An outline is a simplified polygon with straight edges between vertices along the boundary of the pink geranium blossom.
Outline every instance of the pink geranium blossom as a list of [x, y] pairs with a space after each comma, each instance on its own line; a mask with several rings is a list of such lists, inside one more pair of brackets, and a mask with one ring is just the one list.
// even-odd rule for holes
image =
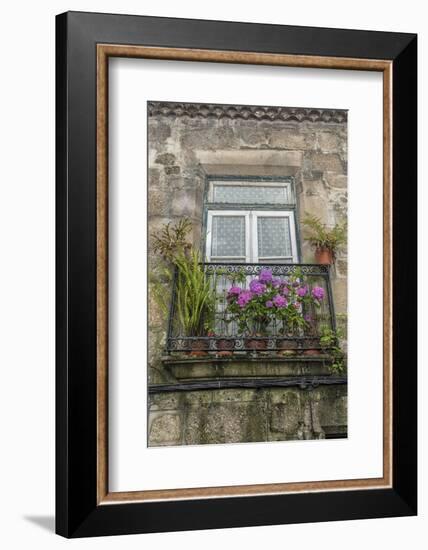
[[263, 283], [267, 283], [272, 281], [273, 277], [272, 275], [272, 271], [269, 269], [262, 269], [259, 275], [259, 281]]
[[317, 300], [322, 300], [324, 297], [324, 293], [325, 295], [324, 289], [321, 287], [320, 287], [317, 286], [312, 289], [312, 296]]
[[286, 306], [287, 304], [287, 300], [282, 296], [278, 294], [273, 298], [273, 302], [276, 307], [281, 308]]
[[241, 292], [241, 288], [236, 286], [233, 286], [229, 289], [228, 294], [231, 295], [239, 295]]
[[242, 308], [244, 307], [249, 303], [253, 296], [252, 292], [248, 290], [243, 290], [240, 294], [237, 300], [238, 305]]
[[265, 285], [255, 279], [251, 281], [249, 287], [252, 293], [257, 294], [255, 295], [260, 295], [264, 293], [266, 288]]

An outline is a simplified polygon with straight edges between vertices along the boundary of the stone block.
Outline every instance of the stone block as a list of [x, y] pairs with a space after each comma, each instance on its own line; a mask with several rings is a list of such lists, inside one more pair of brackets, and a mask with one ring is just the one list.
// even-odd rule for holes
[[255, 123], [250, 123], [252, 124], [237, 126], [235, 132], [236, 132], [236, 136], [244, 145], [253, 146], [261, 145], [266, 146], [267, 144], [267, 137], [268, 133], [259, 124]]
[[172, 197], [172, 204], [171, 211], [174, 216], [181, 217], [186, 216], [193, 217], [195, 213], [195, 190], [178, 189], [174, 191]]
[[311, 160], [311, 165], [313, 170], [318, 170], [323, 172], [328, 171], [332, 171], [340, 174], [344, 174], [345, 170], [340, 158], [338, 154], [334, 153], [313, 153]]
[[336, 268], [338, 272], [339, 275], [342, 276], [346, 277], [348, 273], [348, 263], [346, 259], [337, 259], [336, 262]]
[[284, 388], [282, 389], [274, 389], [270, 390], [270, 406], [269, 427], [270, 431], [285, 434], [287, 439], [302, 439], [307, 438], [307, 433], [304, 437], [303, 428], [307, 424], [309, 425], [305, 427], [306, 433], [310, 429], [310, 419], [307, 418], [308, 400], [308, 394], [295, 388]]
[[326, 171], [324, 174], [325, 180], [327, 181], [328, 185], [334, 188], [341, 189], [346, 189], [347, 187], [347, 181], [348, 179], [346, 175], [333, 172]]
[[180, 416], [174, 413], [157, 413], [151, 422], [149, 437], [149, 446], [170, 445], [179, 444], [181, 440], [181, 428], [182, 428]]
[[[149, 290], [148, 294], [149, 302], [148, 313], [150, 330], [156, 327], [157, 328], [165, 329], [167, 322], [166, 315], [161, 305], [156, 298], [152, 289], [153, 285], [149, 283]], [[165, 299], [168, 300], [169, 289], [165, 287]]]
[[347, 314], [347, 278], [342, 278], [336, 277], [331, 280], [336, 314]]
[[203, 443], [208, 444], [219, 443], [258, 442], [267, 440], [266, 412], [264, 402], [231, 402], [229, 403], [215, 403], [198, 410], [191, 409], [187, 412], [184, 439], [187, 444]]
[[180, 174], [180, 166], [165, 166], [164, 169], [166, 175], [176, 175]]
[[312, 398], [316, 406], [312, 408], [314, 413], [317, 417], [315, 423], [322, 427], [323, 426], [347, 426], [347, 385], [340, 385], [338, 386], [326, 386], [319, 388], [312, 393]]
[[160, 393], [149, 396], [149, 411], [151, 412], [155, 411], [174, 410], [181, 408], [182, 404], [182, 400], [183, 394], [179, 392], [170, 393], [164, 392], [166, 393]]
[[174, 154], [170, 153], [164, 153], [157, 155], [155, 161], [157, 164], [161, 164], [167, 166], [174, 165], [176, 158]]
[[148, 196], [148, 207], [150, 215], [159, 216], [168, 216], [170, 212], [171, 202], [170, 193], [163, 189], [149, 187]]
[[213, 392], [213, 403], [230, 402], [245, 402], [263, 399], [265, 398], [265, 393], [263, 390], [251, 389], [224, 389]]
[[213, 390], [200, 390], [198, 391], [190, 391], [184, 393], [184, 406], [188, 408], [192, 408], [196, 407], [197, 408], [202, 405], [207, 405], [211, 403], [213, 399]]
[[335, 152], [342, 149], [342, 139], [340, 135], [333, 131], [322, 131], [317, 133], [319, 148], [324, 152]]
[[158, 169], [154, 168], [149, 168], [148, 177], [148, 185], [149, 189], [154, 189], [160, 187], [160, 172]]
[[156, 119], [150, 118], [148, 128], [148, 137], [150, 146], [162, 145], [171, 135], [171, 128], [169, 124], [158, 121]]
[[296, 150], [302, 150], [306, 149], [306, 142], [305, 135], [299, 132], [299, 130], [293, 129], [285, 128], [280, 130], [274, 130], [268, 133], [269, 138], [268, 143], [271, 148], [285, 149]]
[[218, 127], [205, 129], [196, 128], [182, 133], [181, 138], [181, 147], [184, 149], [190, 149], [215, 150], [223, 148], [233, 149], [239, 147], [239, 141], [235, 140], [234, 129], [229, 126]]

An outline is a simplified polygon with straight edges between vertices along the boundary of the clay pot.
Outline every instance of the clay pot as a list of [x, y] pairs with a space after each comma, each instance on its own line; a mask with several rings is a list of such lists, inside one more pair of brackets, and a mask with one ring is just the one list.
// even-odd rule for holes
[[309, 356], [315, 356], [320, 355], [320, 350], [316, 349], [306, 349], [303, 353], [304, 355]]
[[315, 259], [317, 264], [330, 265], [334, 263], [334, 258], [333, 253], [330, 249], [326, 248], [317, 248], [315, 251]]
[[278, 354], [283, 355], [295, 355], [296, 353], [297, 345], [295, 340], [282, 339], [278, 339], [277, 342], [277, 346], [279, 349]]
[[[314, 339], [312, 340], [308, 340], [306, 344], [306, 346], [303, 352], [304, 355], [310, 356], [314, 356], [322, 354], [322, 350], [315, 346], [319, 346], [319, 339]], [[314, 346], [313, 348], [310, 346]]]
[[248, 338], [244, 340], [245, 348], [251, 350], [255, 351], [259, 351], [266, 350], [267, 348], [268, 343], [266, 339], [261, 340], [257, 339]]
[[234, 340], [223, 339], [219, 339], [221, 340], [217, 340], [216, 344], [217, 348], [217, 355], [221, 357], [234, 355], [233, 354], [234, 344]]
[[191, 356], [196, 357], [205, 356], [209, 354], [206, 350], [210, 349], [209, 348], [209, 341], [201, 339], [197, 339], [199, 340], [192, 340], [190, 346], [192, 351], [190, 353]]

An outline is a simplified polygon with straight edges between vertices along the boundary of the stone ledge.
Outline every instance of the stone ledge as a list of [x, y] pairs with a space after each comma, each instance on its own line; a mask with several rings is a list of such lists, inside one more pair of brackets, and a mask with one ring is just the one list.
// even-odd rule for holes
[[330, 375], [329, 366], [331, 359], [328, 355], [306, 356], [295, 356], [281, 357], [275, 356], [239, 357], [235, 356], [228, 357], [218, 357], [214, 356], [198, 357], [164, 358], [163, 363], [165, 368], [176, 380], [199, 380], [240, 377], [246, 378], [255, 377], [267, 377], [313, 375]]

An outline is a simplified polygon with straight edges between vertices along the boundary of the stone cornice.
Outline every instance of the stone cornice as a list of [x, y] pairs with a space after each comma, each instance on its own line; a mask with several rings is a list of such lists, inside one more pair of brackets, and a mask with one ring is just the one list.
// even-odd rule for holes
[[268, 121], [320, 122], [331, 123], [343, 123], [347, 121], [347, 110], [306, 108], [294, 107], [250, 106], [219, 104], [189, 103], [161, 102], [150, 101], [148, 104], [148, 116], [155, 116], [200, 118], [234, 119]]

